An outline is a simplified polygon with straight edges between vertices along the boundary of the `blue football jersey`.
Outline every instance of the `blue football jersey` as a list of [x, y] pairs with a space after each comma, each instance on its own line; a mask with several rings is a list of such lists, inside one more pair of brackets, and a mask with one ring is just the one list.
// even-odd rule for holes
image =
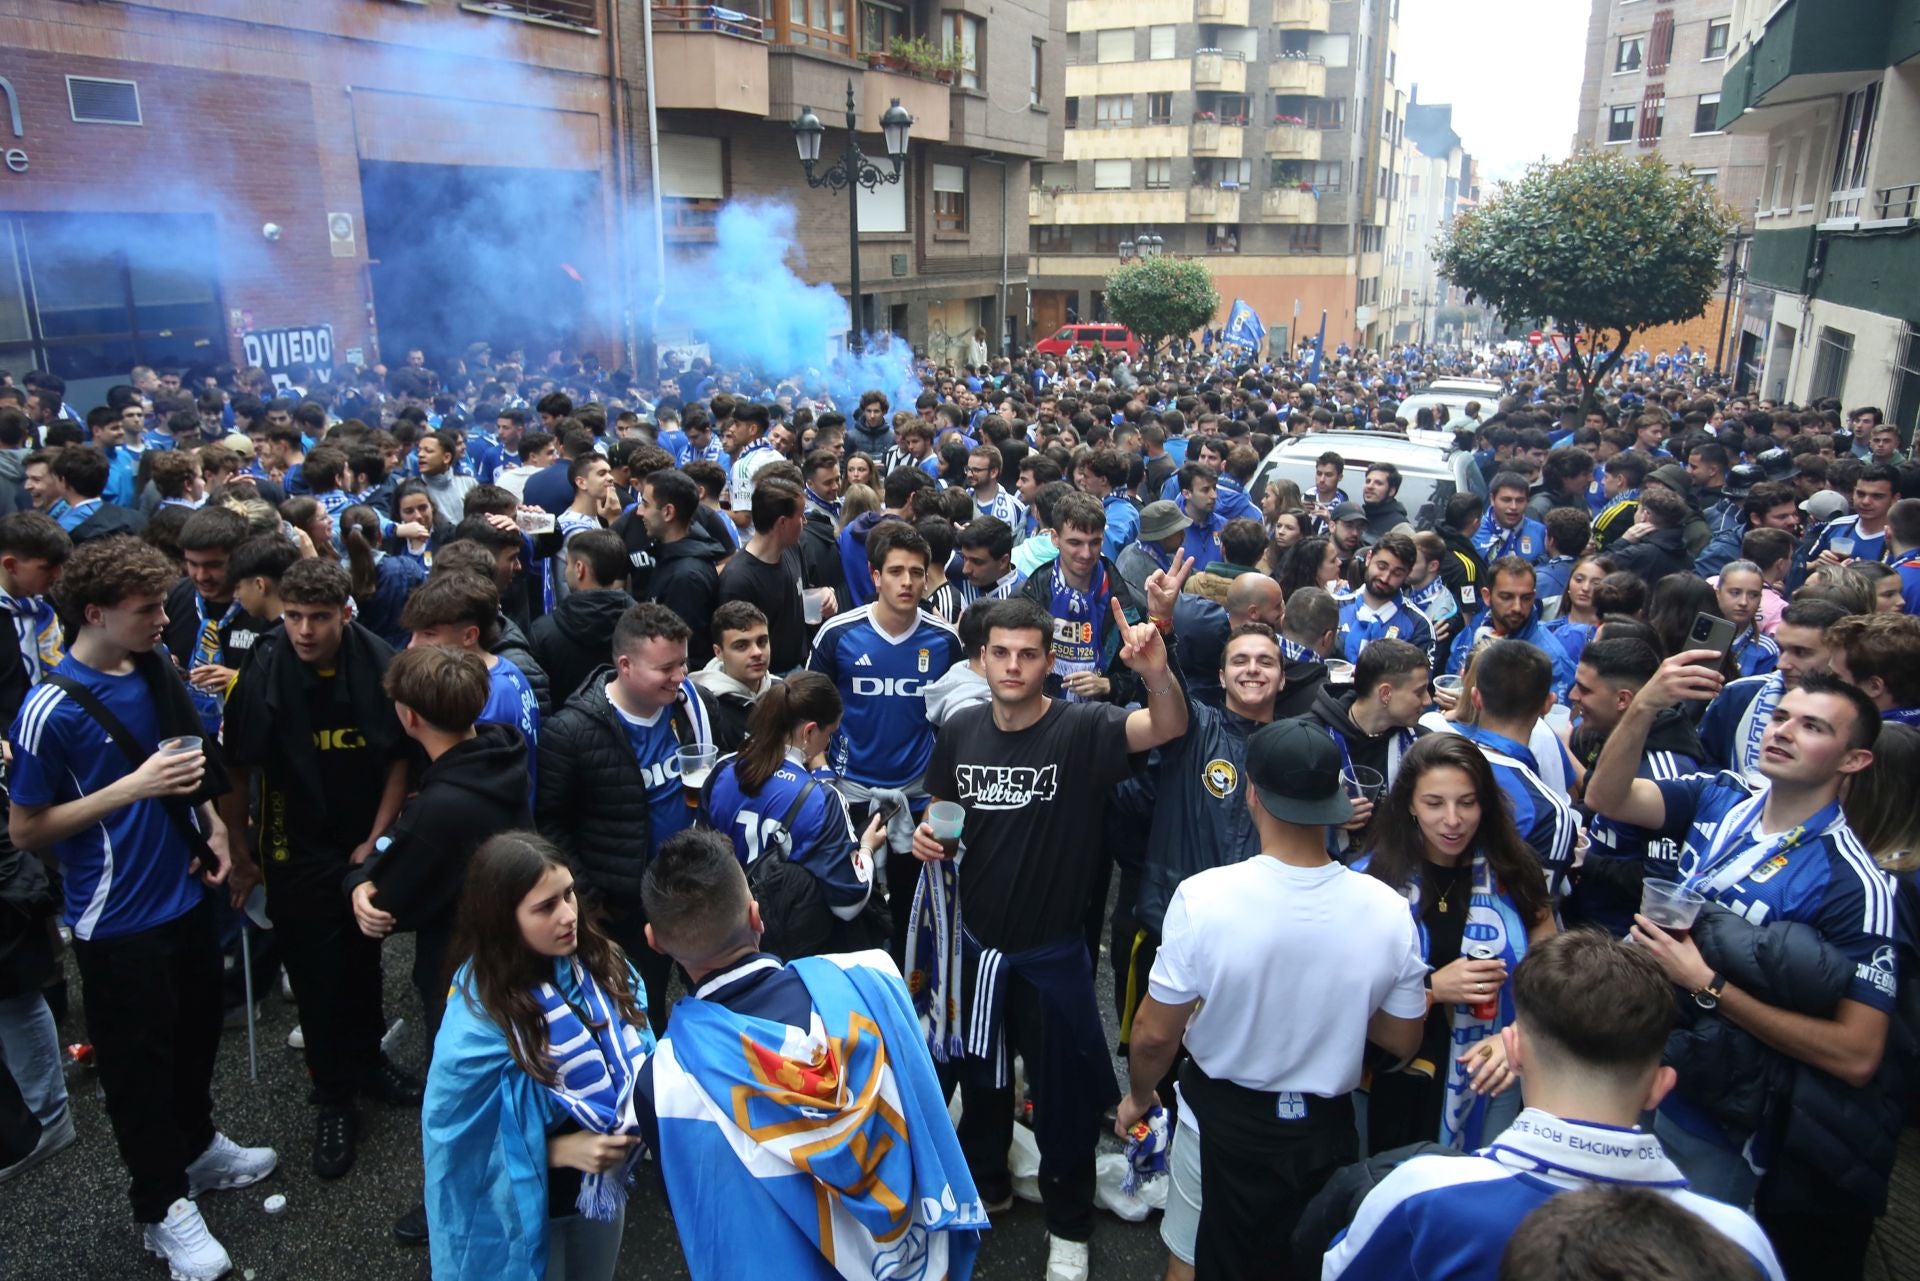
[[934, 728], [927, 719], [923, 689], [964, 659], [958, 635], [951, 625], [922, 611], [910, 630], [897, 637], [880, 628], [872, 606], [864, 606], [830, 618], [817, 633], [808, 667], [833, 679], [846, 705], [842, 726], [831, 753], [836, 774], [868, 787], [901, 788], [917, 782], [924, 774], [933, 750]]
[[834, 776], [824, 768], [811, 774], [818, 783], [788, 826], [781, 825], [809, 778], [803, 762], [794, 761], [791, 753], [755, 795], [746, 794], [737, 770], [738, 756], [727, 756], [715, 769], [706, 804], [708, 821], [716, 829], [728, 835], [744, 868], [777, 846], [787, 858], [809, 870], [818, 879], [828, 907], [842, 920], [851, 920], [867, 902], [873, 878], [873, 865], [861, 849], [844, 800], [834, 786]]

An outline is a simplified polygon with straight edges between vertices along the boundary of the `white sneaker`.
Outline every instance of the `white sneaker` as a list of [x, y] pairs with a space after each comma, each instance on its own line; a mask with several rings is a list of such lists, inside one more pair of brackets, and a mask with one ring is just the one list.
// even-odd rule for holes
[[280, 973], [280, 991], [282, 999], [288, 1003], [293, 1003], [295, 999], [290, 979], [283, 969]]
[[173, 1281], [214, 1281], [232, 1271], [230, 1256], [209, 1231], [197, 1206], [184, 1198], [173, 1202], [163, 1222], [143, 1226], [143, 1245], [151, 1253], [166, 1260]]
[[304, 1035], [301, 1026], [295, 1025], [287, 1036], [285, 1044], [290, 1049], [304, 1049], [305, 1045]]
[[252, 1185], [268, 1177], [277, 1166], [277, 1153], [270, 1147], [244, 1148], [217, 1131], [211, 1144], [186, 1170], [190, 1197], [197, 1197], [205, 1192], [235, 1189]]
[[1047, 1238], [1049, 1248], [1046, 1281], [1089, 1281], [1089, 1243], [1069, 1241], [1049, 1233]]

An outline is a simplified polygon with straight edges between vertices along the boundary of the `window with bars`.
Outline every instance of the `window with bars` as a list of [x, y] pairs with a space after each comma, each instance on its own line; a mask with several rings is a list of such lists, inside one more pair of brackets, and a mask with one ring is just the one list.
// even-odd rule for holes
[[1640, 107], [1638, 135], [1638, 143], [1643, 149], [1656, 146], [1663, 132], [1665, 102], [1663, 84], [1647, 85]]
[[1650, 73], [1657, 74], [1664, 73], [1670, 63], [1674, 38], [1674, 18], [1672, 9], [1656, 11], [1648, 40], [1647, 55], [1647, 68]]
[[1842, 396], [1853, 349], [1854, 335], [1825, 325], [1817, 338], [1815, 365], [1808, 397], [1815, 400]]

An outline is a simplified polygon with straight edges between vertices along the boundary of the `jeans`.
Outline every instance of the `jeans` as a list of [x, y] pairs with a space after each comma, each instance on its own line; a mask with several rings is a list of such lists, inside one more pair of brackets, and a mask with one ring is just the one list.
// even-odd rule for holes
[[186, 1169], [213, 1141], [211, 1082], [222, 1024], [221, 961], [210, 902], [205, 900], [185, 915], [143, 932], [104, 940], [74, 940], [74, 953], [83, 984], [83, 1008], [116, 1145], [131, 1176], [129, 1193], [135, 1221], [144, 1224], [163, 1221], [170, 1203], [187, 1195]]
[[619, 1253], [624, 1227], [625, 1206], [623, 1205], [612, 1222], [601, 1222], [576, 1214], [550, 1219], [548, 1223], [548, 1259], [546, 1281], [611, 1281]]
[[56, 1024], [42, 994], [38, 991], [0, 999], [0, 1056], [15, 1079], [26, 1105], [45, 1129], [56, 1125], [66, 1112], [68, 1104]]

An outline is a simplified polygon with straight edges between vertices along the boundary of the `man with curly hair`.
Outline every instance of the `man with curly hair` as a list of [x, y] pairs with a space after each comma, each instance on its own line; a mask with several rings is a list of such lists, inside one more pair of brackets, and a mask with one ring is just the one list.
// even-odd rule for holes
[[278, 1159], [271, 1148], [242, 1148], [213, 1127], [211, 1081], [221, 1028], [221, 960], [209, 887], [220, 887], [230, 869], [227, 836], [210, 803], [229, 788], [226, 775], [183, 682], [159, 645], [167, 620], [163, 601], [178, 572], [164, 554], [130, 536], [83, 543], [68, 561], [56, 600], [72, 638], [66, 655], [29, 694], [11, 729], [11, 836], [17, 847], [56, 854], [63, 870], [64, 912], [83, 986], [84, 1011], [115, 1140], [131, 1176], [130, 1199], [147, 1250], [168, 1259], [174, 1277], [215, 1278], [232, 1266], [191, 1196], [256, 1183], [272, 1172]]

